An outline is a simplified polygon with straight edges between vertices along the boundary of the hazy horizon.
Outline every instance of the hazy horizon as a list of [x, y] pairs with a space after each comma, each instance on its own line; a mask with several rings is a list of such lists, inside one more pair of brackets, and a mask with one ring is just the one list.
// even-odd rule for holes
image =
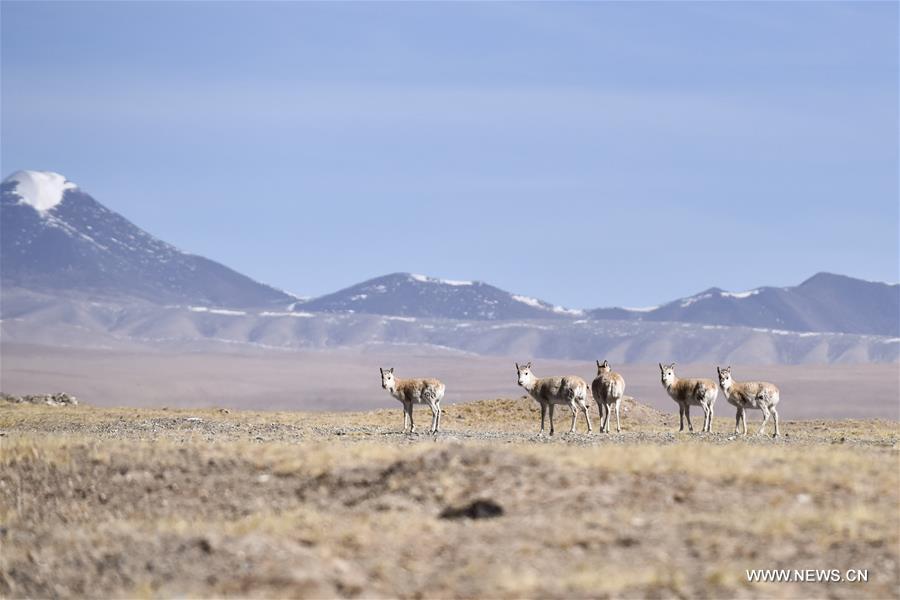
[[145, 230], [189, 252], [203, 255], [270, 285], [304, 296], [318, 296], [390, 272], [410, 272], [451, 279], [472, 279], [569, 307], [652, 306], [715, 286], [732, 291], [798, 284], [820, 270], [888, 283], [898, 282], [898, 6], [894, 3], [764, 3], [430, 4], [2, 2], [2, 177], [20, 169], [55, 170]]

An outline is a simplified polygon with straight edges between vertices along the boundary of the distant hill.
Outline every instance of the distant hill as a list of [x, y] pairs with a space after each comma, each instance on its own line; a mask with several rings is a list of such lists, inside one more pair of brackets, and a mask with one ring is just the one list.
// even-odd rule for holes
[[588, 316], [598, 319], [664, 321], [731, 326], [742, 326], [805, 332], [836, 332], [870, 334], [896, 337], [900, 335], [900, 285], [866, 281], [841, 275], [819, 273], [795, 287], [763, 287], [743, 292], [729, 292], [715, 288], [650, 309], [601, 308], [587, 311]]
[[580, 315], [582, 311], [575, 311], [552, 305], [537, 299], [513, 294], [482, 282], [445, 280], [409, 273], [396, 273], [369, 280], [328, 295], [314, 299], [302, 305], [304, 310], [327, 312], [348, 312], [410, 317], [488, 320], [564, 318]]

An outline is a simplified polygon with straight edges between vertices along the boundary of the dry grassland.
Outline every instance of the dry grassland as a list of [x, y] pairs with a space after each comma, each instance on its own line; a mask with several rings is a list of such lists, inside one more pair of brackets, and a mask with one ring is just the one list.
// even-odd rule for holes
[[[895, 598], [900, 584], [900, 425], [893, 421], [785, 421], [783, 438], [734, 439], [732, 410], [722, 410], [711, 435], [674, 432], [677, 416], [629, 402], [621, 434], [578, 433], [568, 436], [569, 411], [558, 410], [556, 437], [537, 439], [537, 405], [519, 399], [476, 402], [447, 407], [440, 436], [400, 434], [401, 409], [356, 413], [294, 413], [0, 405], [0, 595], [7, 597], [159, 597], [184, 596], [371, 597], [658, 597]], [[868, 569], [869, 583], [748, 583], [745, 570], [759, 568]], [[503, 508], [496, 518], [441, 518], [445, 509], [464, 508], [479, 499]], [[417, 424], [427, 429], [430, 413], [416, 410]]]

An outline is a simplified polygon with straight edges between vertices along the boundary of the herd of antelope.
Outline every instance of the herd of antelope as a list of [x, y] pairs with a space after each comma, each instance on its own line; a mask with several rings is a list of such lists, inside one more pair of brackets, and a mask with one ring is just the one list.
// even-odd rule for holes
[[[777, 407], [780, 397], [779, 389], [775, 385], [765, 382], [737, 382], [732, 378], [731, 367], [717, 367], [719, 384], [708, 378], [678, 378], [675, 374], [675, 363], [664, 365], [660, 362], [661, 382], [668, 395], [678, 404], [680, 417], [680, 431], [684, 431], [684, 421], [687, 420], [689, 431], [693, 432], [690, 414], [690, 406], [700, 406], [704, 413], [703, 432], [711, 432], [715, 402], [720, 387], [727, 401], [736, 407], [735, 434], [747, 433], [746, 409], [757, 409], [762, 411], [764, 419], [758, 434], [762, 436], [771, 417], [774, 421], [774, 438], [780, 434]], [[518, 382], [541, 406], [541, 420], [540, 435], [544, 435], [545, 425], [549, 412], [549, 433], [554, 434], [554, 406], [567, 404], [573, 413], [569, 432], [574, 434], [579, 412], [584, 414], [589, 433], [593, 431], [589, 410], [589, 389], [585, 380], [577, 376], [556, 376], [539, 378], [532, 372], [532, 366], [530, 362], [523, 365], [516, 364]], [[441, 412], [440, 403], [444, 396], [445, 385], [437, 379], [402, 379], [395, 377], [393, 368], [381, 368], [382, 387], [404, 405], [404, 431], [414, 432], [413, 404], [426, 404], [432, 409], [432, 421], [430, 433], [435, 434], [440, 430]], [[616, 431], [620, 432], [620, 405], [624, 396], [625, 380], [620, 374], [612, 371], [608, 361], [597, 361], [597, 375], [589, 388], [600, 410], [600, 431], [609, 433], [611, 413], [615, 411]]]

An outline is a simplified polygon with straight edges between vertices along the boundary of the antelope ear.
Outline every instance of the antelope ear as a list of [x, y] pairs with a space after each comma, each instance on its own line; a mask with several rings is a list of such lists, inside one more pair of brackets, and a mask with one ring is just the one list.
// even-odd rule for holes
[[603, 365], [604, 367], [608, 367], [610, 366], [607, 359], [603, 361]]
[[394, 368], [393, 367], [389, 369], [389, 373], [393, 374], [394, 370]]
[[529, 361], [525, 366], [526, 368], [530, 368], [532, 367], [532, 363]]

